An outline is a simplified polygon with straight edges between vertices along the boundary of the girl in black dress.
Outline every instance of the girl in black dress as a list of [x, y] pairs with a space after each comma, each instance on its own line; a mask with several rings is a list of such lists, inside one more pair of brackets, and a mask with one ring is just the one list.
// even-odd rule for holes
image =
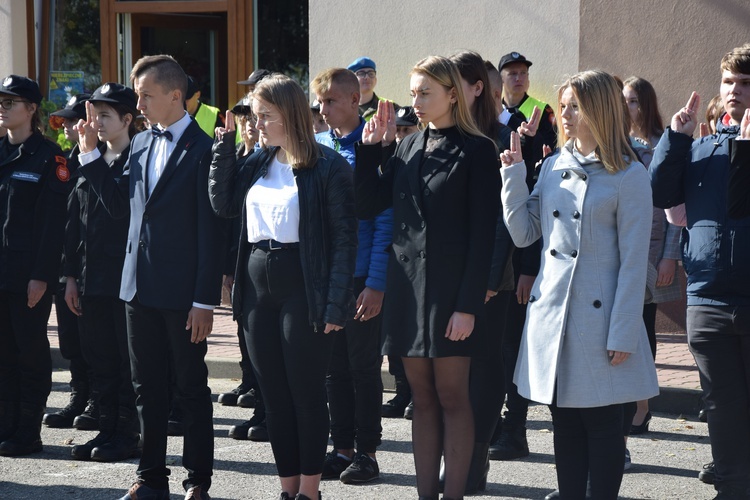
[[483, 332], [484, 305], [498, 210], [498, 179], [497, 154], [494, 144], [478, 130], [465, 100], [457, 67], [446, 58], [433, 56], [420, 61], [411, 72], [411, 94], [416, 115], [425, 127], [421, 133], [411, 135], [395, 146], [388, 144], [395, 135], [395, 114], [391, 103], [381, 102], [377, 115], [365, 127], [355, 170], [357, 206], [361, 218], [369, 218], [392, 205], [394, 209], [394, 235], [387, 276], [388, 293], [384, 305], [385, 354], [402, 356], [414, 400], [413, 441], [419, 498], [437, 498], [440, 455], [445, 454], [445, 498], [462, 498], [474, 442], [474, 427], [468, 389], [471, 356], [476, 347], [474, 332]]

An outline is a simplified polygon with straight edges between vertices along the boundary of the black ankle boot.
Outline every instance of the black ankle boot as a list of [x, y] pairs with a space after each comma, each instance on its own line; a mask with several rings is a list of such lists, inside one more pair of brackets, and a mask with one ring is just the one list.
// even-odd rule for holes
[[[294, 496], [295, 500], [314, 500], [312, 499], [311, 499], [305, 495], [300, 493], [298, 493], [295, 497]], [[322, 500], [322, 495], [320, 491], [318, 493], [318, 500]]]
[[489, 457], [493, 460], [511, 460], [526, 457], [530, 455], [526, 435], [526, 428], [522, 426], [513, 426], [508, 424], [504, 424], [501, 434], [498, 440], [489, 447]]
[[70, 395], [69, 403], [63, 408], [57, 412], [45, 414], [43, 418], [43, 422], [47, 427], [54, 428], [68, 428], [73, 426], [74, 419], [78, 416], [83, 413], [87, 405], [88, 391], [84, 392], [74, 387]]
[[8, 438], [0, 443], [0, 455], [5, 456], [22, 456], [40, 452], [43, 448], [40, 433], [44, 407], [27, 403], [20, 403], [19, 420], [16, 431]]
[[99, 430], [99, 405], [96, 397], [93, 394], [88, 400], [84, 409], [73, 421], [73, 427], [79, 430]]
[[8, 401], [0, 401], [0, 443], [14, 434], [17, 428], [19, 407], [18, 402]]
[[465, 495], [471, 495], [475, 494], [479, 491], [484, 491], [486, 488], [488, 474], [490, 467], [489, 457], [488, 455], [489, 443], [475, 443], [465, 490]]
[[91, 459], [100, 462], [114, 462], [139, 457], [142, 452], [142, 445], [140, 441], [140, 424], [134, 409], [123, 407], [118, 408], [118, 414], [116, 422], [116, 428], [111, 440], [92, 449], [91, 454]]

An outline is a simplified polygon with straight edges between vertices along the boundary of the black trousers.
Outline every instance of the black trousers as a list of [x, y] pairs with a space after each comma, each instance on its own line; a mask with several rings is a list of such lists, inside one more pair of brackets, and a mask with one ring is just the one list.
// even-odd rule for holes
[[[360, 453], [374, 453], [381, 442], [381, 412], [383, 387], [381, 374], [380, 335], [382, 313], [377, 316], [367, 321], [350, 320], [343, 331], [338, 332], [335, 337], [333, 351], [326, 379], [326, 383], [331, 423], [331, 438], [335, 449], [352, 449], [356, 447]], [[365, 278], [355, 278], [354, 283], [355, 297], [365, 289]]]
[[325, 334], [321, 331], [315, 332], [310, 322], [304, 281], [298, 249], [266, 250], [255, 248], [250, 252], [246, 265], [242, 312], [248, 351], [256, 373], [266, 407], [267, 426], [279, 477], [321, 474], [328, 439], [329, 417], [326, 401], [325, 378], [331, 355], [335, 333]]
[[58, 336], [60, 353], [64, 359], [69, 360], [69, 368], [71, 375], [71, 387], [75, 392], [80, 392], [86, 397], [92, 388], [93, 374], [82, 353], [80, 336], [82, 327], [78, 317], [68, 308], [64, 299], [65, 285], [60, 284], [54, 295], [54, 301], [58, 327]]
[[623, 427], [623, 406], [619, 404], [601, 407], [587, 408], [559, 408], [554, 401], [550, 408], [553, 420], [555, 461], [560, 497], [565, 500], [583, 500], [586, 496], [587, 482], [590, 477], [592, 498], [599, 500], [617, 500], [623, 474], [625, 446]]
[[688, 306], [687, 313], [688, 344], [698, 367], [708, 421], [709, 434], [716, 475], [715, 487], [720, 491], [725, 487], [750, 492], [750, 307]]
[[51, 310], [52, 293], [46, 292], [34, 308], [27, 307], [27, 294], [0, 291], [0, 401], [6, 401], [29, 404], [40, 410], [44, 408], [51, 389], [51, 375], [52, 369], [49, 342], [47, 338], [47, 324]]
[[475, 425], [475, 441], [479, 443], [489, 443], [492, 439], [495, 428], [500, 417], [505, 397], [507, 383], [502, 350], [505, 318], [508, 302], [509, 291], [502, 291], [485, 303], [485, 308], [487, 331], [482, 333], [489, 338], [485, 341], [486, 351], [476, 356], [472, 356], [469, 389]]
[[133, 383], [136, 396], [136, 404], [141, 424], [143, 451], [138, 470], [138, 477], [149, 486], [155, 488], [167, 488], [170, 471], [166, 466], [167, 426], [169, 411], [170, 364], [174, 373], [178, 400], [183, 411], [184, 441], [182, 463], [188, 471], [188, 477], [183, 484], [186, 489], [200, 484], [205, 492], [210, 487], [213, 464], [214, 441], [212, 416], [213, 412], [210, 389], [207, 384], [208, 372], [204, 359], [207, 351], [206, 341], [196, 344], [189, 342], [192, 332], [185, 329], [189, 310], [165, 310], [142, 306], [137, 297], [126, 305], [128, 343]]
[[113, 417], [126, 412], [130, 415], [135, 413], [135, 395], [132, 382], [129, 355], [125, 303], [117, 297], [89, 296], [83, 295], [80, 300], [83, 314], [80, 318], [83, 327], [81, 331], [81, 341], [84, 357], [94, 373], [95, 387], [98, 393], [101, 414], [104, 418]]
[[502, 349], [503, 357], [503, 365], [505, 372], [505, 387], [507, 394], [506, 409], [504, 425], [520, 427], [525, 427], [527, 418], [529, 401], [518, 394], [517, 387], [513, 379], [526, 317], [526, 304], [519, 304], [514, 291], [509, 293], [506, 314], [505, 329], [503, 335]]

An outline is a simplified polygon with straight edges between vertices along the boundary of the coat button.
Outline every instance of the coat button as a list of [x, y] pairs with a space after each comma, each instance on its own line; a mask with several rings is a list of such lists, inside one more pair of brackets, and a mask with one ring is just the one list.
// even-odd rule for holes
[[567, 179], [569, 176], [569, 172], [567, 171], [563, 171], [561, 175], [561, 176], [563, 179]]
[[587, 175], [584, 174], [581, 178], [582, 178], [582, 180], [586, 181], [587, 179]]
[[424, 197], [425, 196], [429, 196], [430, 195], [430, 191], [429, 188], [425, 188], [423, 192]]
[[532, 295], [530, 295], [528, 301], [530, 303], [535, 301], [536, 299], [536, 297]]
[[402, 261], [406, 262], [408, 259], [405, 254], [401, 253], [399, 255], [399, 259]]
[[141, 239], [139, 242], [139, 246], [142, 248], [145, 248], [145, 244]]
[[145, 219], [143, 220], [147, 220], [149, 219], [149, 215], [148, 214], [144, 214], [143, 218]]
[[577, 251], [575, 250], [573, 250], [570, 255], [572, 256], [570, 257], [576, 258], [577, 256]]
[[400, 199], [404, 199], [405, 198], [405, 194], [404, 192], [400, 192], [399, 195]]
[[573, 212], [573, 218], [576, 219], [580, 218], [580, 214], [577, 210]]
[[554, 256], [558, 253], [557, 252], [555, 249], [551, 249], [550, 252], [551, 255]]
[[554, 217], [558, 217], [559, 215], [559, 211], [554, 209], [552, 213]]
[[425, 252], [422, 250], [420, 250], [418, 254], [420, 258], [424, 259], [426, 256]]
[[426, 224], [424, 220], [423, 219], [420, 223], [420, 227], [423, 228], [425, 228]]
[[402, 223], [401, 222], [400, 227], [402, 230], [406, 230], [407, 226], [405, 223]]
[[600, 300], [599, 301], [598, 299], [593, 302], [593, 306], [596, 308], [601, 308], [602, 304]]

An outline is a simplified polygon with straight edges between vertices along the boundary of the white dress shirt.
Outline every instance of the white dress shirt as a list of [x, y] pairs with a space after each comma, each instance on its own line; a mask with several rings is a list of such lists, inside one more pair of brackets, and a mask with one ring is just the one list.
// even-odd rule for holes
[[299, 242], [299, 219], [300, 213], [298, 191], [292, 166], [282, 163], [275, 156], [270, 164], [266, 175], [258, 179], [254, 185], [249, 189], [245, 200], [247, 227], [247, 238], [250, 243], [256, 243], [260, 241], [272, 239], [282, 243], [292, 243]]

